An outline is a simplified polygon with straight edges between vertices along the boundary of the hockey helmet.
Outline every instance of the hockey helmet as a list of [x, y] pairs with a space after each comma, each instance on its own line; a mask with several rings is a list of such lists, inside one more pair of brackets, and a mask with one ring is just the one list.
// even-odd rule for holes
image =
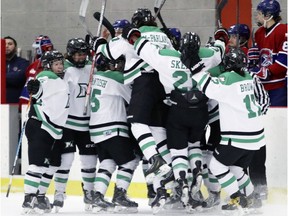
[[[41, 60], [42, 67], [45, 69], [47, 69], [51, 70], [52, 68], [52, 66], [53, 62], [58, 61], [62, 61], [64, 65], [64, 58], [63, 54], [56, 50], [51, 50], [53, 51], [47, 51], [42, 55]], [[63, 77], [64, 73], [56, 73], [61, 77]]]
[[67, 53], [67, 59], [78, 68], [83, 68], [87, 62], [88, 61], [87, 58], [85, 60], [81, 61], [75, 61], [73, 57], [73, 56], [75, 53], [84, 54], [88, 55], [89, 53], [89, 46], [87, 42], [82, 38], [73, 38], [68, 41], [66, 49]]
[[247, 40], [249, 40], [250, 36], [250, 31], [249, 27], [245, 24], [235, 24], [237, 25], [232, 25], [228, 30], [229, 35], [235, 35], [239, 34], [239, 36], [245, 38]]
[[41, 55], [42, 56], [43, 53], [47, 51], [53, 50], [53, 45], [49, 37], [48, 36], [40, 35], [35, 39], [35, 40], [33, 44], [32, 45], [33, 48], [35, 48], [36, 53], [38, 59]]
[[234, 71], [241, 75], [243, 74], [243, 70], [242, 69], [247, 67], [247, 57], [241, 48], [231, 47], [228, 52], [224, 55], [223, 63], [225, 68], [225, 71]]
[[276, 0], [262, 0], [257, 6], [257, 11], [259, 11], [265, 16], [273, 16], [274, 18], [278, 17], [281, 11], [280, 5], [278, 1]]
[[136, 28], [138, 28], [144, 25], [154, 26], [158, 25], [155, 22], [155, 20], [150, 10], [146, 8], [138, 8], [135, 12], [132, 17], [131, 22]]
[[179, 51], [182, 52], [186, 49], [193, 50], [198, 52], [200, 48], [201, 44], [201, 42], [200, 38], [198, 34], [193, 32], [188, 32], [184, 34], [180, 41]]

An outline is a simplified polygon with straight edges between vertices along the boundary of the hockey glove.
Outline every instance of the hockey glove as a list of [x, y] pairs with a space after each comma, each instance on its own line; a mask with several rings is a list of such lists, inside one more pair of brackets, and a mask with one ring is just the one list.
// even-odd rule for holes
[[216, 40], [220, 40], [224, 42], [226, 47], [226, 44], [227, 46], [229, 40], [229, 36], [228, 32], [226, 28], [221, 28], [217, 29], [214, 33], [214, 39]]
[[99, 52], [99, 51], [97, 52], [98, 49], [100, 45], [108, 43], [107, 42], [107, 40], [105, 38], [101, 37], [94, 37], [91, 42], [91, 47], [92, 51], [96, 53], [97, 55]]
[[133, 45], [134, 45], [134, 43], [140, 36], [141, 38], [141, 32], [136, 28], [134, 28], [130, 26], [123, 28], [122, 37], [127, 40], [128, 40], [129, 43]]
[[35, 94], [39, 91], [40, 85], [40, 84], [39, 80], [35, 79], [36, 80], [32, 80], [28, 81], [27, 85], [27, 89], [29, 93], [30, 94], [34, 95]]
[[264, 67], [258, 68], [260, 67], [254, 67], [250, 69], [249, 70], [249, 71], [254, 73], [258, 76], [260, 80], [265, 81], [269, 80], [270, 78], [270, 72], [268, 68]]
[[260, 56], [260, 53], [259, 48], [255, 46], [256, 47], [253, 47], [249, 48], [247, 55], [248, 56], [248, 60], [259, 60]]
[[259, 63], [260, 53], [259, 48], [257, 47], [253, 47], [249, 48], [247, 55], [248, 59], [249, 68], [257, 67]]

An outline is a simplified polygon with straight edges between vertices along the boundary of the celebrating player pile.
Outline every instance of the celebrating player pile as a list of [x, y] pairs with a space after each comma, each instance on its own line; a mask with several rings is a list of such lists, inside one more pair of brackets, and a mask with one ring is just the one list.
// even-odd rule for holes
[[[220, 193], [223, 188], [228, 196], [228, 202], [221, 206], [222, 211], [230, 213], [236, 211], [245, 214], [262, 207], [262, 199], [267, 199], [267, 191], [255, 190], [261, 186], [253, 187], [254, 179], [250, 179], [249, 172], [253, 175], [253, 167], [249, 170], [251, 162], [260, 151], [265, 151], [265, 138], [264, 129], [259, 116], [266, 114], [272, 96], [276, 100], [275, 92], [280, 92], [285, 79], [284, 72], [287, 68], [287, 51], [284, 40], [284, 24], [279, 23], [280, 4], [275, 0], [263, 0], [257, 5], [258, 21], [262, 25], [256, 33], [255, 38], [258, 48], [248, 49], [247, 42], [251, 34], [248, 25], [236, 23], [227, 30], [222, 27], [221, 12], [227, 1], [223, 1], [218, 8], [218, 27], [215, 32], [214, 40], [202, 46], [200, 36], [194, 32], [186, 32], [182, 37], [179, 28], [167, 28], [159, 12], [165, 1], [156, 1], [157, 13], [154, 17], [148, 8], [138, 8], [132, 16], [131, 23], [123, 18], [116, 20], [113, 25], [104, 17], [106, 1], [104, 1], [101, 14], [94, 13], [94, 17], [106, 27], [102, 36], [92, 37], [85, 21], [85, 7], [88, 1], [83, 0], [81, 15], [82, 24], [90, 35], [86, 41], [81, 38], [71, 38], [67, 44], [67, 53], [63, 70], [63, 55], [56, 51], [48, 51], [42, 55], [41, 60], [44, 71], [38, 74], [36, 79], [28, 82], [28, 90], [33, 98], [26, 130], [29, 147], [29, 168], [25, 176], [25, 199], [23, 206], [25, 213], [52, 211], [49, 201], [45, 194], [54, 175], [56, 189], [53, 205], [57, 213], [63, 206], [69, 173], [77, 146], [81, 162], [82, 186], [86, 211], [129, 212], [138, 212], [138, 204], [127, 197], [127, 191], [131, 183], [134, 172], [140, 161], [147, 184], [149, 203], [154, 214], [164, 209], [173, 208], [190, 213], [204, 210], [212, 211], [220, 207], [221, 201]], [[112, 202], [104, 198], [112, 175], [118, 169]], [[264, 52], [268, 52], [273, 61], [264, 65]], [[207, 198], [202, 195], [202, 181], [209, 192]], [[160, 18], [163, 28], [157, 27], [156, 16]], [[282, 38], [273, 44], [271, 39], [276, 35]], [[264, 169], [263, 185], [267, 187]], [[42, 150], [35, 156], [36, 148]], [[209, 125], [210, 133], [206, 135], [206, 130]], [[99, 158], [99, 169], [95, 168]], [[86, 108], [86, 98], [90, 101]], [[279, 84], [280, 88], [272, 87]]]

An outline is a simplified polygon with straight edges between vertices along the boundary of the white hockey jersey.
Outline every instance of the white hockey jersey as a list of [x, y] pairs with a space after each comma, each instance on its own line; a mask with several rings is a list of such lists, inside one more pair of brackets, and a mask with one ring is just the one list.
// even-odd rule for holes
[[36, 113], [36, 116], [38, 120], [42, 121], [41, 128], [48, 132], [54, 139], [61, 139], [63, 132], [63, 127], [67, 120], [69, 108], [69, 93], [67, 84], [59, 77], [55, 73], [51, 71], [43, 71], [37, 75], [36, 79], [37, 79], [41, 82], [40, 88], [37, 94], [32, 96], [36, 98], [36, 103], [32, 105]]
[[[130, 44], [120, 35], [120, 36], [114, 38], [107, 44], [100, 46], [98, 52], [102, 52], [104, 56], [110, 59], [118, 59], [121, 55], [125, 55], [126, 61], [124, 71], [124, 84], [128, 84], [132, 83], [134, 79], [135, 79], [141, 75], [141, 71], [150, 71], [154, 69], [141, 59], [139, 57], [133, 48], [134, 47]], [[169, 39], [166, 34], [161, 31], [160, 28], [152, 26], [143, 26], [139, 28], [142, 36], [148, 40], [159, 49], [165, 48], [170, 49], [174, 49]]]
[[199, 86], [206, 95], [210, 98], [217, 100], [219, 104], [219, 110], [221, 134], [221, 139], [220, 144], [225, 145], [231, 144], [231, 145], [241, 149], [256, 150], [265, 145], [264, 127], [259, 117], [261, 114], [261, 108], [257, 102], [255, 102], [255, 98], [254, 89], [255, 87], [253, 79], [249, 73], [245, 73], [244, 77], [234, 72], [227, 72], [223, 73], [218, 77], [211, 77], [207, 72], [200, 72], [192, 77], [197, 81]]
[[[143, 37], [141, 37], [135, 42], [134, 47], [137, 53], [140, 57], [142, 59], [158, 71], [160, 81], [164, 87], [166, 94], [170, 94], [172, 90], [177, 89], [182, 92], [186, 92], [190, 90], [198, 84], [192, 79], [192, 74], [180, 60], [180, 52], [170, 49], [164, 49], [160, 50], [155, 46]], [[209, 63], [209, 67], [217, 66], [221, 61], [221, 53], [219, 50], [215, 51], [207, 48], [209, 52], [205, 58], [205, 62]]]
[[86, 64], [84, 68], [77, 68], [71, 64], [67, 59], [64, 64], [65, 70], [64, 81], [69, 85], [70, 101], [69, 116], [65, 127], [71, 129], [79, 131], [89, 131], [89, 118], [90, 108], [88, 105], [87, 115], [82, 114], [84, 111], [85, 99], [87, 91], [87, 88], [89, 81], [91, 66], [90, 62]]
[[94, 74], [93, 78], [91, 100], [91, 109], [89, 127], [90, 135], [91, 139], [94, 143], [98, 143], [111, 138], [117, 136], [129, 137], [129, 130], [127, 120], [126, 110], [125, 105], [125, 100], [127, 103], [130, 101], [131, 93], [131, 89], [128, 85], [124, 85], [124, 80], [123, 73], [117, 71], [113, 71], [99, 72], [99, 71]]

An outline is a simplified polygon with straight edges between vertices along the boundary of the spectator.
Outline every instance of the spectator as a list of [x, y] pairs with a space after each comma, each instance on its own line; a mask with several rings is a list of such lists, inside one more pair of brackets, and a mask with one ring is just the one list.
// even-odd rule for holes
[[8, 36], [4, 38], [6, 43], [6, 99], [7, 103], [18, 103], [19, 101], [19, 97], [22, 89], [25, 83], [25, 72], [30, 62], [23, 58], [17, 56], [17, 43], [15, 39], [9, 36]]
[[282, 19], [280, 15], [281, 10], [279, 2], [275, 0], [262, 0], [257, 7], [257, 14], [256, 19], [259, 29], [255, 33], [255, 41], [258, 47], [253, 47], [248, 51], [249, 60], [258, 59], [259, 63], [257, 66], [250, 69], [252, 72], [256, 73], [262, 82], [270, 97], [271, 102], [271, 106], [282, 106], [287, 107], [287, 37], [287, 24], [282, 24], [280, 23]]

